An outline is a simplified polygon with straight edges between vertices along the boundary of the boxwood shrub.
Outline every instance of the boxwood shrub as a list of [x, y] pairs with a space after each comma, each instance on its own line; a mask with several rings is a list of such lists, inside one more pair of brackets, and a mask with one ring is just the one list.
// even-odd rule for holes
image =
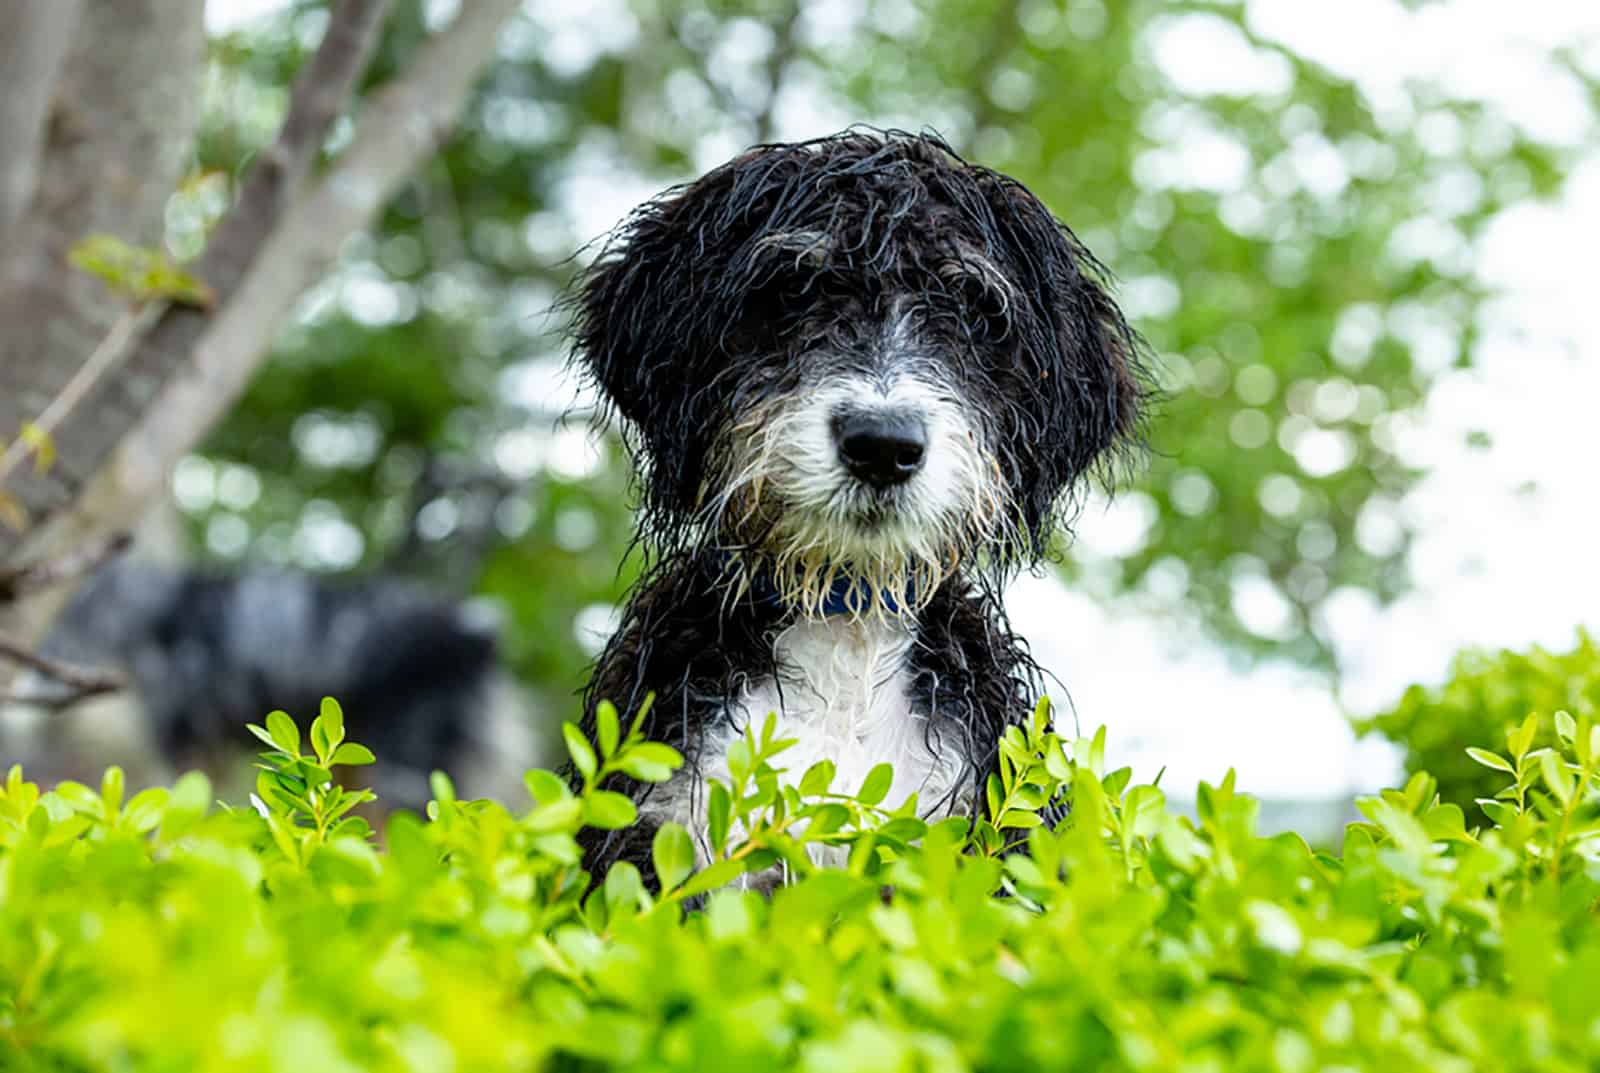
[[1553, 651], [1536, 646], [1524, 651], [1469, 650], [1456, 656], [1446, 680], [1436, 687], [1411, 686], [1393, 708], [1355, 722], [1359, 731], [1380, 734], [1404, 748], [1407, 773], [1426, 771], [1436, 779], [1441, 799], [1462, 806], [1470, 817], [1482, 821], [1473, 802], [1496, 793], [1500, 775], [1471, 759], [1465, 747], [1502, 740], [1507, 731], [1518, 726], [1530, 712], [1542, 713], [1534, 744], [1541, 747], [1555, 743], [1554, 712], [1600, 719], [1600, 646], [1593, 635], [1581, 629], [1571, 650]]
[[[1600, 735], [1587, 717], [1552, 716], [1553, 744], [1535, 749], [1536, 718], [1473, 754], [1498, 785], [1482, 824], [1469, 823], [1426, 774], [1366, 801], [1336, 854], [1313, 852], [1298, 836], [1255, 833], [1256, 804], [1227, 777], [1199, 788], [1195, 820], [1168, 811], [1162, 789], [1104, 769], [1104, 735], [1067, 742], [1049, 732], [1046, 709], [1008, 737], [976, 821], [920, 822], [913, 802], [884, 801], [887, 772], [839, 787], [827, 765], [789, 772], [771, 722], [732, 747], [729, 783], [710, 788], [705, 847], [671, 824], [656, 835], [652, 875], [621, 864], [601, 878], [583, 873], [574, 836], [582, 826], [623, 827], [635, 818], [618, 780], [667, 778], [680, 758], [604, 713], [594, 742], [567, 731], [580, 788], [541, 770], [527, 776], [533, 804], [516, 814], [493, 802], [459, 800], [441, 776], [425, 818], [397, 812], [374, 834], [357, 775], [371, 753], [344, 738], [337, 705], [327, 704], [306, 735], [281, 712], [255, 731], [266, 746], [251, 807], [219, 807], [199, 774], [128, 797], [114, 768], [96, 789], [68, 783], [45, 793], [13, 768], [0, 793], [0, 1069], [20, 1071], [274, 1071], [805, 1070], [847, 1073], [980, 1070], [1343, 1071], [1591, 1070], [1600, 1065]], [[1066, 798], [1069, 817], [1052, 829], [1040, 811]]]

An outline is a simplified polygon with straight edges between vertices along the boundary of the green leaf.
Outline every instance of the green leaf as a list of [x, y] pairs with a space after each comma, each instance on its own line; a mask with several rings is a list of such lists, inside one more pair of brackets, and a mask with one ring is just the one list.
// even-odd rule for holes
[[169, 798], [169, 793], [165, 788], [153, 787], [139, 792], [128, 803], [121, 816], [121, 825], [126, 829], [142, 834], [154, 829], [162, 821]]
[[103, 809], [107, 816], [115, 815], [120, 811], [125, 791], [125, 779], [123, 769], [114, 765], [104, 770], [100, 791], [100, 796]]
[[695, 853], [690, 835], [684, 827], [668, 820], [656, 830], [652, 846], [652, 861], [660, 889], [664, 893], [673, 890], [688, 876], [694, 867]]
[[369, 765], [375, 762], [375, 755], [365, 746], [351, 742], [345, 742], [335, 750], [331, 760], [332, 764], [337, 765], [358, 766]]
[[1554, 751], [1544, 751], [1539, 758], [1541, 773], [1545, 783], [1564, 807], [1572, 800], [1574, 789], [1574, 779], [1567, 769], [1565, 762]]
[[654, 783], [667, 782], [683, 762], [682, 755], [668, 745], [645, 742], [629, 746], [614, 762], [618, 770], [640, 781]]
[[206, 813], [212, 802], [212, 789], [210, 781], [203, 772], [193, 771], [181, 775], [173, 785], [161, 824], [163, 837], [178, 838], [191, 829]]
[[205, 308], [215, 303], [215, 296], [210, 287], [198, 277], [178, 267], [162, 249], [135, 246], [118, 237], [107, 234], [94, 234], [80, 240], [68, 252], [68, 262], [81, 271], [97, 276], [112, 289], [140, 301], [156, 298], [166, 298]]
[[749, 776], [753, 763], [753, 750], [747, 737], [741, 737], [734, 740], [727, 749], [726, 757], [729, 771], [736, 783], [741, 782]]
[[723, 859], [712, 864], [692, 877], [682, 888], [680, 892], [685, 897], [693, 896], [724, 886], [746, 871], [746, 861], [741, 859]]
[[1536, 713], [1529, 713], [1516, 729], [1508, 732], [1509, 751], [1514, 759], [1521, 759], [1528, 751], [1538, 730], [1538, 717]]
[[580, 825], [585, 812], [583, 799], [575, 797], [567, 797], [541, 805], [533, 810], [524, 821], [526, 828], [535, 834], [575, 831]]
[[[263, 770], [258, 772], [255, 785], [255, 795], [268, 809], [279, 812], [293, 809], [296, 799], [294, 794], [285, 790], [281, 784], [281, 780], [272, 772]], [[61, 793], [64, 785], [57, 785], [56, 792]]]
[[730, 792], [720, 780], [712, 780], [709, 786], [707, 802], [708, 828], [708, 836], [713, 854], [719, 855], [724, 852], [731, 823], [732, 806]]
[[264, 727], [254, 724], [247, 724], [246, 729], [263, 743], [277, 752], [278, 747], [271, 734]]
[[591, 745], [577, 726], [570, 721], [563, 723], [562, 732], [567, 749], [575, 767], [585, 779], [593, 778], [597, 769], [597, 760]]
[[636, 912], [645, 896], [643, 882], [637, 868], [631, 862], [621, 861], [613, 865], [606, 875], [603, 887], [603, 897], [610, 915], [614, 918], [622, 914]]
[[1573, 743], [1577, 734], [1577, 726], [1576, 721], [1571, 714], [1563, 710], [1556, 712], [1553, 718], [1558, 736], [1562, 742], [1570, 747]]
[[276, 710], [269, 713], [266, 718], [266, 728], [270, 738], [270, 743], [282, 752], [292, 756], [298, 756], [300, 749], [300, 733], [292, 718], [284, 711]]
[[17, 439], [31, 451], [34, 457], [34, 473], [43, 475], [52, 468], [57, 454], [55, 442], [47, 431], [33, 422], [23, 421], [20, 427]]
[[893, 819], [874, 831], [879, 839], [906, 844], [924, 836], [928, 826], [925, 821], [915, 816], [907, 816]]
[[611, 791], [599, 790], [591, 792], [585, 800], [585, 821], [589, 826], [601, 829], [612, 830], [627, 827], [635, 821], [637, 814], [633, 801], [623, 794]]
[[1039, 741], [1049, 729], [1051, 722], [1051, 703], [1047, 695], [1041, 695], [1037, 700], [1035, 706], [1030, 715], [1028, 738], [1032, 741]]
[[812, 815], [805, 829], [804, 838], [808, 840], [820, 839], [841, 829], [851, 816], [851, 811], [842, 804], [832, 803], [819, 806]]
[[524, 773], [524, 784], [533, 800], [538, 804], [547, 804], [571, 796], [571, 792], [566, 783], [552, 772], [542, 769], [532, 769]]
[[291, 763], [284, 771], [292, 770], [308, 787], [319, 788], [329, 785], [332, 781], [331, 772], [327, 766], [315, 762], [306, 757]]
[[276, 813], [270, 813], [264, 818], [274, 841], [285, 857], [292, 863], [298, 865], [301, 859], [299, 847], [290, 829], [281, 816]]
[[1052, 778], [1060, 782], [1071, 781], [1071, 765], [1066, 756], [1063, 744], [1059, 738], [1053, 737], [1048, 740], [1044, 753], [1045, 766], [1048, 773]]
[[98, 817], [103, 813], [103, 807], [99, 795], [84, 785], [72, 780], [67, 780], [57, 784], [52, 792], [74, 810]]
[[620, 732], [619, 716], [615, 707], [608, 701], [602, 700], [596, 706], [597, 738], [600, 756], [607, 759], [615, 753], [619, 742]]
[[1490, 751], [1475, 747], [1467, 747], [1465, 752], [1474, 760], [1481, 765], [1510, 774], [1515, 774], [1514, 769], [1510, 762]]
[[325, 696], [320, 703], [319, 716], [325, 723], [330, 749], [335, 747], [345, 740], [345, 725], [342, 707], [334, 697]]
[[812, 765], [803, 775], [798, 787], [801, 794], [807, 796], [815, 796], [827, 792], [832, 784], [836, 769], [832, 761], [824, 759]]
[[894, 774], [892, 765], [885, 762], [874, 766], [866, 776], [860, 789], [855, 796], [858, 801], [868, 805], [878, 805], [891, 789]]
[[745, 938], [751, 933], [754, 917], [747, 899], [754, 896], [741, 891], [724, 890], [709, 897], [705, 913], [708, 934], [713, 942], [724, 943], [736, 941]]
[[322, 697], [322, 708], [310, 726], [310, 745], [317, 755], [317, 760], [325, 766], [333, 752], [344, 739], [344, 708], [339, 707], [339, 702], [331, 697]]

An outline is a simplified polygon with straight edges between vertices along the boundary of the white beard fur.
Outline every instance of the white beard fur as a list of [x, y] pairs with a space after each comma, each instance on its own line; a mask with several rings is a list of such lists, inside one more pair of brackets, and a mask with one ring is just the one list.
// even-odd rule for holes
[[[832, 616], [799, 620], [779, 634], [774, 643], [779, 676], [759, 681], [728, 702], [725, 718], [707, 735], [696, 771], [686, 769], [642, 803], [642, 815], [656, 822], [675, 821], [689, 829], [702, 867], [711, 861], [706, 819], [706, 779], [731, 781], [725, 752], [749, 724], [758, 733], [769, 711], [778, 713], [775, 739], [795, 739], [795, 744], [774, 758], [785, 782], [794, 785], [811, 766], [826, 758], [835, 764], [834, 792], [855, 793], [874, 766], [888, 761], [895, 775], [882, 807], [896, 808], [915, 792], [923, 818], [939, 819], [964, 806], [970, 795], [955, 793], [964, 766], [953, 748], [941, 749], [924, 716], [911, 710], [909, 659], [915, 636], [904, 622], [876, 617]], [[846, 847], [812, 847], [813, 859], [822, 864], [843, 865]]]

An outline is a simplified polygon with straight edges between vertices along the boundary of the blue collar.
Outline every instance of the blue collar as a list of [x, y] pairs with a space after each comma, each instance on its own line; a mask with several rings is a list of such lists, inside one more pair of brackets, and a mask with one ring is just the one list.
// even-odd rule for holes
[[[863, 578], [837, 575], [818, 609], [822, 616], [848, 615], [855, 616], [880, 608], [892, 615], [899, 615], [903, 610], [901, 602], [889, 591], [876, 588]], [[749, 587], [750, 596], [758, 605], [781, 611], [788, 611], [794, 606], [784, 599], [765, 569], [751, 572]], [[734, 553], [722, 552], [721, 558], [724, 571], [734, 565], [735, 557]], [[915, 589], [908, 585], [907, 597], [915, 600]]]

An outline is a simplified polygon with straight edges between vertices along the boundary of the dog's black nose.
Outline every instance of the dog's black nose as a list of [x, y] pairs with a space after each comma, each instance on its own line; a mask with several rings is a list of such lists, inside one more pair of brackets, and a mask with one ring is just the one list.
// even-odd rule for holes
[[920, 417], [906, 414], [863, 412], [843, 415], [834, 419], [833, 428], [841, 460], [854, 477], [876, 488], [887, 488], [907, 481], [922, 468], [927, 444], [926, 426]]

